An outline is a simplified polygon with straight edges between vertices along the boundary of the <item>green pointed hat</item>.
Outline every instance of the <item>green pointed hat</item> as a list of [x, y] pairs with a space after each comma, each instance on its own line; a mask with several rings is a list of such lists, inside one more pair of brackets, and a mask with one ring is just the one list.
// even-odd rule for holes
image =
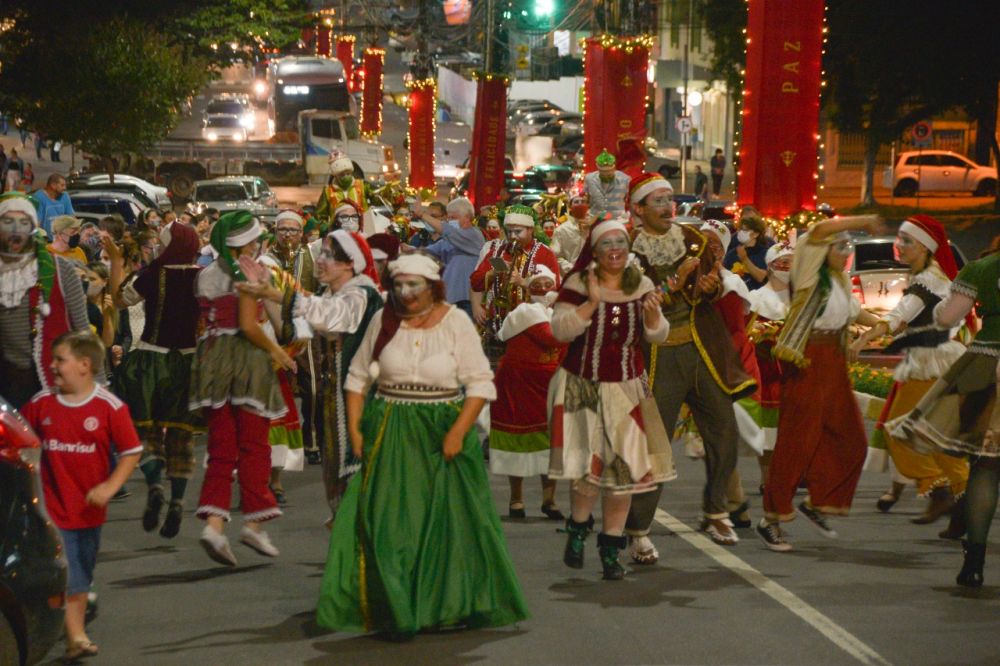
[[616, 157], [605, 148], [596, 158], [596, 164], [600, 167], [616, 166]]

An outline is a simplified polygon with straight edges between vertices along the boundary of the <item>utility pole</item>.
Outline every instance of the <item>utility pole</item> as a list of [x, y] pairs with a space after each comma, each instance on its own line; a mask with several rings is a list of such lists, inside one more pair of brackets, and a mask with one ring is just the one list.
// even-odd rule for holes
[[486, 19], [484, 59], [484, 71], [488, 73], [493, 73], [493, 55], [494, 31], [495, 15], [494, 0], [487, 0], [486, 8], [487, 14]]
[[[684, 47], [683, 64], [682, 116], [686, 117], [688, 115], [689, 83], [690, 79], [689, 74], [689, 53], [690, 49], [691, 33], [693, 22], [693, 0], [688, 1], [687, 27]], [[688, 132], [681, 132], [681, 192], [686, 192], [687, 161], [688, 143]]]

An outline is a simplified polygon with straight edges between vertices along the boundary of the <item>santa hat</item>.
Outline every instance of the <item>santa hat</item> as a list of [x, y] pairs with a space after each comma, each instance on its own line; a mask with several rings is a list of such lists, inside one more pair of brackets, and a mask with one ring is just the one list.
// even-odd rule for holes
[[334, 231], [330, 235], [352, 260], [353, 269], [356, 274], [364, 274], [377, 284], [379, 279], [374, 267], [374, 261], [370, 247], [363, 237], [358, 233], [339, 229]]
[[371, 248], [373, 257], [377, 259], [383, 259], [394, 260], [399, 256], [400, 246], [400, 239], [396, 236], [386, 233], [376, 233], [367, 238], [367, 242]]
[[899, 233], [905, 233], [927, 248], [932, 254], [949, 280], [953, 280], [959, 271], [949, 244], [948, 236], [942, 224], [930, 215], [918, 214], [906, 219], [899, 228]]
[[580, 254], [569, 273], [579, 273], [587, 269], [594, 260], [594, 255], [593, 251], [600, 237], [608, 233], [616, 231], [620, 231], [628, 237], [628, 228], [623, 218], [614, 218], [607, 214], [603, 219], [595, 223], [590, 229], [588, 239], [582, 248]]
[[358, 205], [353, 200], [345, 199], [338, 204], [334, 211], [334, 217], [342, 212], [346, 212], [356, 214], [360, 217], [361, 215], [361, 211]]
[[700, 231], [713, 233], [720, 239], [724, 251], [728, 249], [731, 239], [731, 233], [727, 226], [723, 222], [716, 220], [706, 220], [700, 228]]
[[348, 156], [338, 152], [331, 152], [329, 156], [329, 169], [331, 174], [349, 170], [353, 171], [353, 164]]
[[503, 223], [504, 227], [517, 226], [534, 228], [537, 220], [537, 213], [532, 207], [516, 204], [506, 207], [504, 212]]
[[773, 244], [767, 251], [765, 257], [765, 262], [768, 266], [775, 261], [787, 256], [793, 256], [795, 246], [793, 242], [787, 241]]
[[628, 203], [630, 206], [638, 203], [652, 192], [661, 189], [667, 189], [672, 195], [673, 191], [673, 186], [661, 175], [648, 172], [642, 172], [631, 179], [628, 192]]
[[553, 283], [557, 283], [558, 281], [553, 271], [548, 267], [542, 264], [535, 265], [534, 273], [525, 281], [528, 287], [533, 282], [538, 279], [547, 278], [553, 281]]

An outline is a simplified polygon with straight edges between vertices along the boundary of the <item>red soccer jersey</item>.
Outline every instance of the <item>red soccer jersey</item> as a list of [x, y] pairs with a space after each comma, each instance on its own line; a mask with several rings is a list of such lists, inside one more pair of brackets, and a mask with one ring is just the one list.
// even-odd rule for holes
[[54, 523], [62, 529], [82, 529], [101, 526], [106, 521], [106, 507], [89, 506], [85, 501], [89, 490], [108, 479], [111, 467], [111, 445], [120, 455], [139, 454], [142, 448], [127, 406], [107, 389], [97, 386], [89, 398], [78, 404], [67, 403], [54, 389], [41, 391], [24, 407], [22, 414], [35, 430], [42, 442], [41, 474], [46, 508]]

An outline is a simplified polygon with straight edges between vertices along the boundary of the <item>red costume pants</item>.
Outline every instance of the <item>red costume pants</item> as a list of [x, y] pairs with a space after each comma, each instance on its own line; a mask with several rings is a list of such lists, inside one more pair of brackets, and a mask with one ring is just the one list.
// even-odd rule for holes
[[800, 481], [806, 481], [811, 505], [822, 513], [844, 515], [848, 513], [867, 453], [867, 442], [862, 418], [848, 377], [846, 360], [837, 335], [813, 334], [804, 352], [811, 365], [805, 368], [783, 367], [777, 439], [765, 487], [764, 500], [765, 515], [770, 520], [788, 521], [794, 518], [793, 498]]
[[203, 518], [214, 514], [229, 520], [231, 491], [234, 469], [237, 473], [240, 487], [241, 507], [245, 521], [262, 521], [280, 516], [281, 512], [268, 485], [271, 467], [271, 453], [268, 441], [269, 420], [239, 407], [227, 404], [217, 409], [206, 409], [208, 430], [208, 463], [196, 516]]

